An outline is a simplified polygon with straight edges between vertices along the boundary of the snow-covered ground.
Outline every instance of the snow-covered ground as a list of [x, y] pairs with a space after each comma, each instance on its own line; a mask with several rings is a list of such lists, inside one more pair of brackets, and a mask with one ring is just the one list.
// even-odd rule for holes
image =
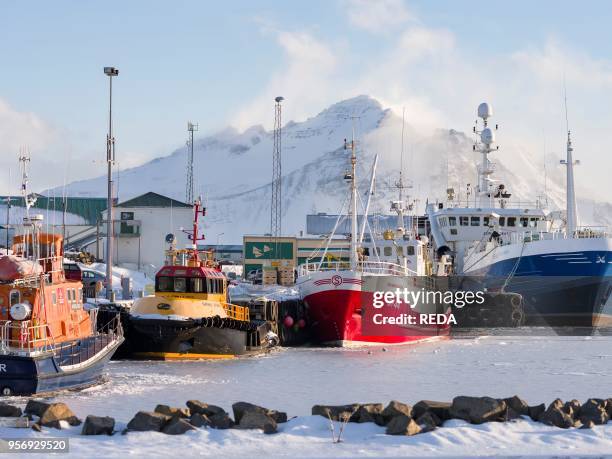
[[[544, 336], [518, 336], [514, 337], [470, 337], [401, 347], [357, 349], [281, 349], [264, 356], [223, 361], [158, 362], [144, 361], [118, 361], [109, 363], [106, 383], [83, 391], [60, 394], [54, 400], [66, 402], [82, 419], [89, 414], [114, 416], [121, 430], [138, 410], [151, 410], [159, 403], [182, 407], [187, 399], [197, 399], [222, 406], [229, 411], [233, 402], [242, 400], [285, 411], [296, 418], [281, 426], [279, 434], [269, 435], [254, 431], [226, 431], [200, 430], [176, 437], [158, 433], [135, 433], [95, 438], [78, 436], [79, 428], [60, 431], [47, 429], [41, 434], [28, 430], [0, 428], [0, 438], [17, 437], [70, 436], [72, 457], [166, 457], [170, 455], [229, 457], [301, 457], [502, 456], [528, 456], [599, 455], [612, 454], [612, 423], [589, 430], [563, 430], [524, 420], [506, 424], [492, 423], [476, 426], [453, 420], [434, 432], [403, 438], [384, 436], [383, 429], [372, 424], [347, 424], [343, 443], [333, 445], [327, 419], [309, 416], [312, 405], [360, 402], [386, 402], [394, 398], [412, 404], [422, 399], [449, 400], [458, 395], [523, 396], [530, 404], [549, 403], [556, 398], [585, 400], [590, 397], [610, 397], [612, 374], [612, 336], [576, 337]], [[24, 405], [25, 399], [16, 398], [6, 402]]]
[[[121, 279], [124, 277], [131, 277], [132, 279], [133, 292], [144, 291], [146, 290], [147, 285], [154, 285], [154, 278], [138, 270], [114, 266], [113, 269], [113, 290], [117, 292], [119, 298], [121, 298]], [[106, 263], [93, 263], [88, 265], [80, 264], [82, 268], [94, 271], [104, 276], [106, 275]]]

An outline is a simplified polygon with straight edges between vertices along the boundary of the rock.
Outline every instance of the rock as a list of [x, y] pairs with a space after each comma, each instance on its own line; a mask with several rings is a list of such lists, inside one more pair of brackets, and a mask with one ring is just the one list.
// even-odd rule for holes
[[574, 399], [565, 403], [563, 408], [562, 409], [564, 412], [570, 416], [575, 419], [578, 419], [580, 415], [581, 405], [579, 401]]
[[0, 402], [0, 417], [19, 417], [23, 414], [21, 408], [15, 406]]
[[25, 408], [24, 412], [27, 414], [31, 414], [36, 416], [41, 417], [43, 413], [50, 405], [49, 403], [38, 400], [29, 400]]
[[197, 400], [190, 400], [186, 402], [186, 404], [192, 414], [196, 413], [204, 415], [208, 417], [221, 413], [227, 413], [224, 409], [218, 406], [212, 405], [207, 404]]
[[416, 422], [421, 429], [422, 434], [423, 433], [435, 430], [437, 426], [441, 426], [442, 422], [435, 414], [430, 412], [426, 412], [426, 413], [416, 420]]
[[165, 424], [169, 422], [172, 418], [169, 416], [155, 412], [151, 412], [139, 411], [130, 421], [127, 426], [128, 430], [133, 431], [161, 431]]
[[171, 417], [171, 419], [168, 423], [164, 425], [161, 431], [166, 434], [173, 435], [178, 435], [183, 434], [191, 430], [195, 430], [195, 427], [189, 423], [189, 422], [182, 418], [175, 416], [176, 417]]
[[572, 417], [564, 411], [564, 403], [559, 399], [557, 399], [551, 403], [544, 413], [543, 412], [539, 418], [539, 421], [545, 424], [554, 426], [562, 428], [569, 428], [574, 425], [574, 421]]
[[384, 425], [388, 424], [389, 421], [393, 418], [400, 415], [411, 416], [412, 411], [412, 407], [404, 403], [398, 401], [392, 400], [384, 409], [381, 413], [384, 421]]
[[502, 399], [501, 401], [490, 397], [476, 397], [460, 396], [454, 398], [450, 410], [450, 414], [453, 418], [462, 419], [474, 424], [481, 424], [487, 422], [504, 420], [504, 416], [506, 412], [506, 404]]
[[373, 422], [381, 426], [386, 424], [382, 415], [383, 409], [383, 405], [375, 403], [370, 403], [366, 404], [361, 404], [358, 409], [354, 416], [350, 418], [350, 421], [360, 423]]
[[168, 416], [182, 418], [189, 418], [191, 415], [189, 408], [176, 408], [165, 405], [158, 404], [154, 411]]
[[412, 416], [417, 419], [427, 412], [434, 413], [441, 421], [445, 421], [451, 419], [450, 410], [452, 404], [448, 402], [432, 401], [428, 400], [420, 401], [412, 407]]
[[205, 415], [199, 413], [196, 413], [192, 414], [189, 420], [190, 424], [194, 426], [195, 427], [201, 427], [210, 426], [211, 422], [209, 418]]
[[519, 397], [515, 395], [515, 396], [508, 398], [503, 399], [507, 406], [519, 415], [529, 416], [529, 406], [524, 400]]
[[228, 429], [233, 426], [233, 422], [229, 416], [226, 412], [221, 412], [223, 413], [218, 413], [208, 418], [210, 422], [210, 427], [217, 429]]
[[501, 419], [504, 422], [512, 421], [520, 418], [521, 414], [516, 411], [512, 408], [508, 406], [506, 406], [506, 410]]
[[597, 399], [589, 399], [582, 406], [580, 410], [580, 419], [583, 424], [585, 424], [589, 421], [591, 421], [596, 425], [606, 424], [610, 418], [607, 412], [607, 400]]
[[386, 435], [400, 435], [411, 436], [417, 434], [421, 432], [421, 428], [411, 417], [404, 415], [400, 415], [393, 418], [388, 424], [386, 430]]
[[259, 412], [267, 415], [271, 417], [274, 421], [278, 423], [282, 423], [287, 422], [287, 417], [286, 413], [268, 409], [263, 407], [259, 406], [246, 402], [237, 402], [232, 405], [232, 409], [234, 414], [234, 419], [237, 424], [240, 424], [241, 417], [248, 412], [253, 411]]
[[234, 427], [241, 429], [262, 429], [266, 433], [275, 433], [277, 430], [277, 424], [273, 418], [263, 412], [255, 410], [249, 410], [244, 413], [241, 418], [239, 423]]
[[528, 414], [530, 418], [534, 421], [538, 422], [541, 415], [546, 411], [546, 407], [544, 403], [542, 403], [542, 404], [534, 406], [529, 406], [528, 409]]
[[580, 426], [580, 429], [592, 429], [595, 425], [595, 424], [592, 420], [588, 420]]
[[607, 401], [606, 409], [608, 414], [609, 418], [612, 419], [612, 398], [608, 398]]
[[42, 428], [40, 424], [36, 423], [33, 423], [31, 429], [38, 432], [42, 432]]
[[360, 405], [356, 403], [355, 404], [345, 405], [339, 405], [335, 406], [331, 405], [314, 405], [311, 411], [312, 415], [318, 415], [322, 416], [326, 418], [330, 418], [334, 421], [343, 421], [348, 418], [349, 419], [353, 418], [358, 410]]
[[40, 417], [39, 423], [43, 426], [50, 427], [60, 428], [59, 421], [66, 421], [69, 425], [74, 426], [80, 425], [82, 421], [78, 419], [66, 404], [62, 403], [52, 403], [46, 408]]
[[112, 435], [114, 431], [115, 422], [114, 418], [110, 417], [101, 417], [90, 415], [86, 417], [82, 430], [81, 435], [100, 435], [104, 434], [108, 435]]

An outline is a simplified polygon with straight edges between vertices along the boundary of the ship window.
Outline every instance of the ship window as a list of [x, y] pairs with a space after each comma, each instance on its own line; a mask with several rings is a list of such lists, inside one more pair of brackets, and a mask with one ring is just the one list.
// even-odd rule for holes
[[181, 277], [177, 277], [175, 278], [174, 279], [174, 291], [177, 292], [186, 292], [186, 278]]
[[203, 278], [190, 278], [190, 292], [197, 293], [206, 293], [205, 285], [204, 280]]
[[526, 217], [521, 217], [520, 220], [520, 226], [525, 227], [529, 226], [528, 225], [528, 220], [530, 220]]
[[168, 292], [173, 291], [174, 287], [173, 278], [164, 276], [165, 277], [158, 277], [157, 280], [158, 285], [157, 286], [157, 291], [164, 292]]
[[80, 288], [78, 290], [78, 300], [81, 302], [85, 301], [84, 300], [83, 294], [83, 290], [84, 289]]
[[483, 225], [485, 226], [489, 226], [490, 222], [490, 217], [486, 216], [484, 216], [483, 219]]
[[469, 224], [469, 217], [465, 216], [461, 216], [460, 218], [459, 216], [460, 225], [463, 226], [468, 226]]
[[456, 226], [456, 217], [454, 216], [450, 216], [449, 218], [448, 216], [449, 226]]
[[441, 227], [445, 227], [446, 225], [446, 218], [444, 217], [439, 217], [438, 220], [439, 224]]
[[516, 226], [516, 217], [508, 217], [507, 222], [507, 226], [512, 227]]
[[457, 235], [457, 230], [456, 228], [453, 228], [450, 230], [450, 234], [453, 235]]
[[414, 246], [410, 245], [408, 246], [407, 247], [407, 255], [412, 256], [415, 254]]
[[53, 290], [52, 293], [52, 304], [55, 305], [57, 304], [57, 294], [55, 290]]
[[537, 225], [537, 223], [538, 219], [536, 218], [531, 218], [529, 222], [529, 226], [532, 227], [536, 227]]
[[20, 303], [21, 299], [21, 295], [19, 290], [12, 290], [10, 293], [10, 306], [14, 305], [15, 304]]
[[392, 255], [392, 248], [388, 246], [386, 246], [383, 248], [384, 254], [384, 256], [388, 257]]
[[505, 226], [505, 217], [500, 217], [499, 220], [499, 226]]
[[472, 216], [471, 219], [471, 226], [479, 226], [480, 224], [480, 217], [478, 216]]

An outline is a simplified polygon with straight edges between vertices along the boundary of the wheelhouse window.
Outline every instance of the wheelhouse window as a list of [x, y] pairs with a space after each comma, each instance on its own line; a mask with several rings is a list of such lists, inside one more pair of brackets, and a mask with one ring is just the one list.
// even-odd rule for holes
[[388, 257], [391, 256], [392, 256], [392, 248], [390, 246], [386, 246], [383, 248], [384, 256]]
[[164, 292], [170, 292], [174, 291], [174, 278], [165, 276], [163, 277], [158, 277], [157, 280], [158, 285], [157, 286], [157, 291]]
[[206, 293], [206, 286], [205, 279], [203, 278], [191, 278], [189, 279], [190, 287], [190, 292], [197, 293]]
[[412, 256], [415, 254], [414, 246], [413, 245], [409, 245], [408, 247], [407, 245], [407, 255]]
[[525, 227], [529, 226], [528, 225], [529, 219], [526, 217], [521, 217], [520, 220], [520, 226]]
[[537, 227], [538, 218], [530, 218], [529, 222], [529, 226], [533, 228]]
[[14, 306], [13, 305], [21, 302], [21, 295], [19, 290], [11, 290], [9, 300], [10, 306]]
[[500, 217], [499, 220], [499, 226], [505, 226], [506, 222], [506, 218], [504, 217]]
[[456, 226], [456, 217], [454, 216], [449, 216], [448, 218], [449, 226], [453, 226], [452, 227]]
[[174, 291], [177, 292], [186, 292], [187, 290], [187, 285], [186, 278], [181, 277], [177, 277], [175, 278], [174, 279]]
[[507, 226], [510, 227], [515, 227], [516, 225], [516, 217], [508, 217], [507, 222]]
[[469, 226], [469, 217], [465, 216], [460, 216], [462, 217], [459, 217], [460, 226]]
[[480, 226], [480, 217], [478, 216], [472, 216], [471, 219], [471, 226]]
[[490, 217], [486, 216], [484, 216], [483, 219], [483, 225], [485, 226], [489, 226], [490, 224]]

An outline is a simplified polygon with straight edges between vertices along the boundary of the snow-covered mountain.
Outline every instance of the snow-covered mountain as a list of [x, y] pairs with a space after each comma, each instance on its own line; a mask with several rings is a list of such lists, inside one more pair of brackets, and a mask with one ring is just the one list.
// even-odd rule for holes
[[[398, 191], [395, 187], [401, 162], [401, 118], [369, 96], [359, 96], [335, 104], [303, 122], [289, 122], [282, 130], [282, 162], [283, 234], [296, 234], [305, 228], [306, 214], [319, 212], [338, 213], [345, 199], [348, 188], [342, 176], [348, 166], [349, 153], [343, 147], [345, 137], [351, 139], [353, 129], [358, 143], [358, 174], [365, 192], [374, 155], [379, 154], [376, 192], [371, 209], [375, 212], [387, 213], [390, 199], [394, 199]], [[194, 179], [197, 194], [203, 195], [208, 207], [205, 229], [210, 240], [222, 233], [223, 243], [240, 243], [244, 234], [262, 234], [269, 232], [270, 216], [272, 133], [259, 126], [254, 126], [241, 133], [229, 128], [217, 134], [196, 140], [194, 148]], [[472, 137], [451, 129], [422, 132], [406, 125], [403, 161], [405, 175], [414, 187], [409, 192], [422, 210], [426, 200], [444, 199], [446, 187], [453, 187], [465, 200], [466, 183], [475, 184], [477, 154], [472, 151]], [[185, 197], [186, 147], [181, 147], [168, 156], [157, 158], [140, 166], [121, 171], [118, 178], [119, 199], [124, 200], [151, 190], [181, 200]], [[514, 143], [505, 146], [504, 136], [500, 135], [500, 150], [491, 157], [497, 164], [496, 176], [514, 193], [514, 198], [533, 202], [544, 190], [544, 159], [534, 160], [534, 155]], [[564, 171], [558, 165], [558, 158], [551, 156], [546, 161], [548, 165], [547, 194], [551, 208], [564, 207]], [[599, 203], [582, 196], [579, 202], [583, 223], [612, 225], [612, 203]], [[70, 183], [65, 189], [68, 196], [104, 196], [106, 191], [105, 177]]]

